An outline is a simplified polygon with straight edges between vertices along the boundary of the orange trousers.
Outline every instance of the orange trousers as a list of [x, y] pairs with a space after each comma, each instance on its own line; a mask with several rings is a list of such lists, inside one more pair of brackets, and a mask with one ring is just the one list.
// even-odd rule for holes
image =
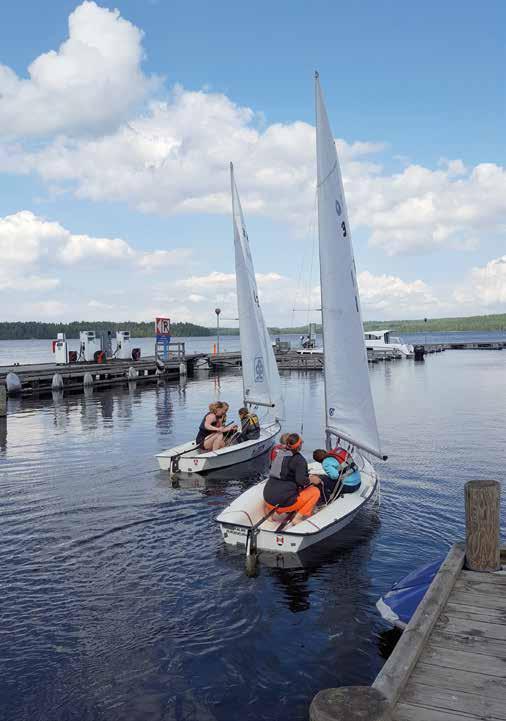
[[[314, 508], [320, 497], [320, 492], [317, 486], [311, 485], [302, 490], [299, 494], [295, 503], [286, 507], [279, 507], [276, 512], [280, 514], [295, 511], [304, 516], [310, 516], [312, 513]], [[270, 509], [274, 508], [274, 506], [266, 502], [266, 506]]]

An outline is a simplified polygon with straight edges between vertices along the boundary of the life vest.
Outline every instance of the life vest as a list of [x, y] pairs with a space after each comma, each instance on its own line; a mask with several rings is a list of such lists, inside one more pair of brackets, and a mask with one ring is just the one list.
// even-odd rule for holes
[[269, 474], [271, 478], [276, 478], [280, 480], [281, 476], [282, 467], [284, 459], [292, 456], [292, 452], [286, 448], [282, 446], [278, 451], [275, 458], [272, 463]]
[[352, 457], [350, 453], [341, 447], [337, 446], [337, 447], [327, 452], [327, 457], [333, 457], [341, 464], [347, 463], [350, 464], [352, 463]]
[[246, 417], [241, 420], [242, 431], [250, 432], [253, 430], [260, 430], [260, 425], [259, 421], [258, 416], [250, 412]]

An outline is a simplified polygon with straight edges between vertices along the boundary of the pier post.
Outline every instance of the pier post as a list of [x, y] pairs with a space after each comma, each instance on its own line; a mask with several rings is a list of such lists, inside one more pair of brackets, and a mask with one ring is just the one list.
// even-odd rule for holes
[[500, 482], [492, 480], [482, 480], [480, 481], [470, 481], [465, 484], [466, 543], [466, 568], [472, 571], [483, 572], [490, 572], [499, 570], [501, 566], [500, 561]]
[[310, 721], [393, 721], [393, 717], [390, 704], [382, 693], [373, 687], [356, 686], [326, 689], [316, 694], [310, 706]]
[[7, 393], [5, 385], [0, 384], [0, 418], [7, 416]]

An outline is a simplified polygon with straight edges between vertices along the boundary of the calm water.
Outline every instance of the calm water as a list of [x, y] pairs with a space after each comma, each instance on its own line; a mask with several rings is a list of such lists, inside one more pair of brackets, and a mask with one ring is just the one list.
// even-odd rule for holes
[[[50, 340], [13, 340], [9, 341], [0, 341], [0, 366], [15, 363], [46, 363], [53, 362]], [[407, 334], [401, 337], [403, 341], [414, 344], [421, 343], [482, 342], [501, 340], [506, 340], [506, 332], [455, 332], [447, 333]], [[174, 342], [185, 342], [185, 349], [189, 352], [211, 353], [216, 340], [215, 336], [203, 337], [173, 338]], [[138, 338], [132, 340], [132, 347], [139, 347], [143, 356], [154, 354], [154, 338]], [[238, 336], [220, 336], [220, 352], [240, 350], [240, 341]], [[289, 334], [279, 336], [282, 340], [290, 342], [294, 348], [300, 347], [300, 335]], [[68, 339], [68, 350], [79, 350], [79, 339]], [[317, 336], [317, 344], [321, 345], [321, 336]]]
[[[278, 569], [275, 557], [264, 558], [258, 579], [245, 577], [242, 553], [225, 548], [212, 518], [255, 477], [256, 469], [242, 467], [241, 476], [188, 483], [174, 489], [167, 476], [158, 472], [154, 454], [193, 435], [206, 403], [220, 395], [236, 409], [241, 401], [241, 376], [230, 373], [214, 378], [204, 371], [186, 385], [172, 384], [124, 389], [43, 400], [9, 400], [9, 419], [0, 428], [0, 618], [0, 717], [14, 721], [156, 721], [307, 720], [308, 704], [317, 690], [330, 686], [371, 682], [383, 663], [384, 625], [373, 607], [377, 598], [394, 581], [418, 565], [441, 555], [463, 532], [463, 483], [471, 478], [504, 478], [505, 458], [506, 352], [458, 351], [429, 356], [423, 364], [404, 360], [369, 368], [382, 438], [390, 460], [382, 466], [382, 503], [379, 512], [364, 514], [335, 545]], [[293, 373], [283, 374], [290, 429], [299, 430], [303, 418], [307, 450], [321, 444], [322, 376]]]

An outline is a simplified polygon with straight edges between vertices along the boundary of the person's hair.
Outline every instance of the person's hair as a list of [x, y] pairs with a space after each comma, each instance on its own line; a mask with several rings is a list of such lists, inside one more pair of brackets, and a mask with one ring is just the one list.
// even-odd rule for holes
[[290, 449], [297, 449], [300, 445], [302, 441], [301, 437], [296, 433], [293, 433], [289, 434], [287, 439], [286, 444]]
[[229, 409], [229, 404], [225, 402], [221, 401], [215, 401], [217, 402], [210, 403], [209, 406], [209, 411], [212, 413], [216, 413], [217, 410], [224, 410], [225, 412]]
[[290, 434], [286, 433], [285, 433], [280, 436], [280, 444], [285, 445], [286, 445]]
[[313, 453], [313, 459], [317, 462], [321, 463], [325, 458], [327, 456], [327, 452], [325, 450], [321, 449], [315, 449]]
[[239, 409], [238, 414], [240, 416], [246, 415], [249, 413], [248, 408], [244, 407], [243, 407]]

